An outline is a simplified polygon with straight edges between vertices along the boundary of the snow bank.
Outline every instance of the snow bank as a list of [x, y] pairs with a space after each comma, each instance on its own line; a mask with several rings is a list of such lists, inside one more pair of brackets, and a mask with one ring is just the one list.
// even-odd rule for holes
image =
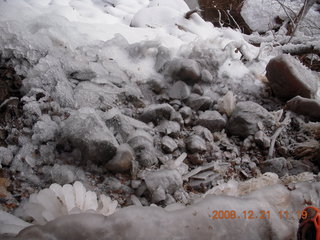
[[[319, 193], [320, 187], [320, 183], [298, 183], [294, 191], [289, 191], [286, 187], [279, 185], [261, 189], [241, 198], [217, 196], [207, 196], [204, 200], [183, 209], [168, 211], [158, 207], [139, 207], [135, 206], [124, 208], [112, 215], [107, 217], [95, 214], [87, 214], [72, 215], [59, 218], [42, 226], [35, 226], [24, 229], [15, 239], [33, 240], [40, 239], [76, 239], [80, 240], [84, 239], [88, 240], [99, 239], [133, 239], [148, 240], [157, 236], [157, 240], [172, 239], [182, 239], [186, 240], [197, 239], [245, 239], [249, 240], [268, 239], [294, 239], [298, 225], [298, 216], [297, 211], [302, 210], [305, 206], [305, 202], [310, 202], [317, 207], [320, 203]], [[219, 211], [234, 210], [241, 219], [211, 219], [215, 210]], [[248, 219], [244, 219], [243, 211], [249, 211], [251, 210], [258, 219], [256, 220]], [[262, 211], [270, 212], [270, 218], [260, 219]], [[280, 211], [288, 211], [290, 217], [286, 218], [281, 215]]]

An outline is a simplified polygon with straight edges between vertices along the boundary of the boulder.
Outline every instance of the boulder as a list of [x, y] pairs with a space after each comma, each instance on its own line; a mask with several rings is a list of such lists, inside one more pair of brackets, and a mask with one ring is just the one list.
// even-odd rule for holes
[[187, 148], [190, 153], [204, 153], [206, 150], [206, 144], [205, 140], [201, 137], [197, 135], [190, 135], [186, 140], [186, 144]]
[[173, 99], [178, 99], [183, 100], [189, 97], [190, 93], [190, 88], [186, 83], [181, 81], [177, 81], [172, 87], [171, 86], [168, 92], [168, 96]]
[[270, 60], [266, 68], [266, 76], [275, 95], [277, 97], [283, 100], [288, 100], [294, 97], [299, 95], [306, 98], [314, 98], [318, 88], [318, 81], [315, 75], [301, 63], [293, 57], [287, 54], [283, 54], [274, 58]]
[[292, 99], [288, 101], [286, 105], [286, 109], [287, 109], [298, 114], [299, 114], [310, 117], [311, 119], [319, 121], [320, 119], [320, 101], [312, 99], [304, 98], [300, 96], [297, 96]]
[[67, 119], [63, 121], [63, 126], [61, 132], [62, 140], [68, 140], [72, 146], [79, 149], [82, 154], [82, 158], [85, 162], [104, 163], [112, 158], [116, 153], [117, 148], [118, 144], [112, 133], [108, 129], [103, 121], [93, 108], [82, 108], [78, 110], [73, 112]]
[[157, 154], [156, 155], [156, 150], [154, 147], [153, 137], [148, 133], [142, 130], [138, 130], [130, 136], [128, 140], [128, 144], [131, 146], [134, 151], [136, 159], [141, 166], [145, 167], [149, 167], [158, 163]]
[[156, 123], [160, 121], [161, 120], [165, 119], [169, 120], [171, 115], [171, 113], [175, 111], [173, 108], [173, 107], [166, 103], [162, 104], [152, 104], [148, 106], [145, 108], [140, 116], [140, 120], [147, 123], [150, 122]]
[[258, 125], [259, 122], [268, 127], [272, 125], [274, 121], [274, 117], [264, 108], [258, 104], [250, 101], [242, 102], [237, 104], [235, 109], [228, 122], [227, 127], [227, 132], [231, 135], [235, 135], [244, 138], [254, 134], [259, 130]]
[[209, 129], [209, 130], [213, 132], [217, 131], [221, 131], [226, 125], [226, 120], [222, 117], [220, 113], [216, 111], [212, 111], [208, 110], [200, 114], [200, 115], [197, 121], [197, 124]]
[[177, 58], [167, 63], [167, 67], [166, 72], [165, 74], [171, 76], [172, 79], [179, 80], [186, 82], [188, 84], [194, 84], [200, 81], [201, 79], [201, 72], [199, 64], [195, 61], [191, 59]]
[[114, 172], [120, 172], [118, 173], [126, 172], [130, 171], [132, 167], [132, 163], [134, 160], [134, 154], [132, 148], [127, 144], [122, 144], [124, 145], [120, 145], [115, 156], [106, 164], [106, 168], [111, 171]]

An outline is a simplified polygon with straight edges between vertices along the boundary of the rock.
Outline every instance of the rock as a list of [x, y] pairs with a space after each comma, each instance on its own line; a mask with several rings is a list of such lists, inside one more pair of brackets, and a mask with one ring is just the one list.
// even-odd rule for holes
[[212, 111], [208, 110], [200, 114], [198, 119], [196, 123], [208, 129], [213, 132], [218, 131], [220, 131], [225, 128], [226, 124], [226, 120], [222, 117], [220, 113], [216, 111]]
[[76, 148], [80, 150], [82, 154], [82, 158], [85, 162], [104, 163], [112, 158], [116, 153], [117, 148], [118, 144], [116, 140], [103, 121], [97, 113], [93, 109], [89, 108], [82, 108], [77, 111], [75, 111], [63, 122], [64, 126], [62, 128], [62, 139], [67, 140]]
[[120, 172], [118, 173], [126, 172], [130, 171], [132, 167], [132, 163], [134, 160], [134, 154], [132, 148], [127, 144], [122, 144], [124, 145], [120, 145], [115, 156], [106, 164], [106, 168], [111, 171], [114, 172]]
[[150, 79], [147, 83], [149, 85], [150, 91], [151, 89], [154, 93], [159, 94], [160, 94], [165, 87], [164, 81], [162, 79], [152, 78], [154, 79]]
[[199, 95], [203, 95], [204, 94], [204, 90], [203, 89], [199, 84], [195, 84], [192, 89], [192, 93], [195, 93]]
[[130, 136], [128, 140], [128, 144], [131, 146], [134, 151], [136, 159], [142, 167], [149, 167], [158, 163], [157, 155], [156, 153], [156, 149], [154, 148], [153, 137], [149, 134], [146, 132], [141, 130], [137, 130], [135, 133]]
[[189, 186], [196, 190], [205, 190], [209, 188], [212, 188], [212, 186], [216, 185], [218, 180], [221, 180], [221, 175], [212, 171], [207, 171], [200, 173], [191, 177], [191, 179], [189, 183]]
[[204, 153], [206, 150], [206, 144], [204, 139], [197, 135], [192, 135], [187, 138], [186, 143], [187, 148], [190, 153]]
[[184, 107], [182, 107], [179, 111], [183, 119], [191, 118], [192, 116], [192, 109], [190, 107], [186, 106]]
[[277, 174], [280, 177], [284, 176], [284, 175], [289, 173], [288, 168], [289, 163], [285, 158], [281, 157], [280, 158], [276, 158], [268, 160], [265, 161], [260, 164], [260, 166], [259, 166], [262, 173], [268, 172], [272, 172]]
[[89, 69], [85, 70], [77, 71], [71, 73], [70, 76], [70, 78], [80, 81], [89, 81], [97, 77], [96, 73], [93, 71]]
[[180, 81], [178, 81], [171, 87], [170, 88], [168, 92], [168, 96], [173, 99], [178, 99], [183, 100], [189, 97], [190, 93], [190, 89], [188, 85], [184, 82]]
[[155, 68], [157, 72], [161, 71], [165, 64], [171, 57], [171, 53], [169, 49], [163, 46], [160, 46], [158, 49], [158, 51], [156, 57]]
[[178, 147], [178, 146], [174, 140], [170, 137], [168, 136], [164, 136], [161, 141], [162, 145], [162, 149], [167, 153], [171, 153], [175, 151]]
[[179, 113], [181, 112], [173, 112], [171, 115], [170, 120], [173, 121], [177, 122], [178, 123], [181, 125], [183, 125], [183, 119], [181, 114]]
[[33, 130], [34, 134], [32, 136], [32, 141], [37, 144], [54, 140], [56, 135], [58, 132], [59, 128], [56, 122], [52, 121], [50, 116], [48, 115], [43, 115], [37, 123], [33, 126]]
[[140, 116], [140, 120], [147, 123], [150, 122], [156, 123], [160, 121], [161, 120], [165, 119], [169, 120], [172, 113], [172, 112], [176, 111], [173, 108], [173, 107], [168, 104], [164, 103], [165, 104], [154, 104], [150, 105], [145, 108]]
[[194, 126], [192, 129], [194, 130], [195, 134], [200, 136], [204, 138], [205, 140], [209, 142], [213, 142], [213, 135], [210, 131], [210, 130], [202, 126], [197, 125], [199, 126]]
[[107, 127], [112, 131], [115, 136], [117, 136], [117, 140], [121, 143], [125, 143], [127, 140], [129, 136], [133, 132], [138, 129], [146, 130], [150, 130], [150, 127], [146, 124], [145, 123], [130, 117], [117, 112], [117, 109], [114, 114], [111, 109], [104, 117], [105, 122]]
[[0, 178], [0, 198], [2, 199], [6, 198], [11, 197], [11, 195], [7, 190], [7, 189], [10, 185], [10, 180], [6, 178]]
[[3, 147], [0, 147], [0, 166], [2, 165], [9, 166], [11, 163], [13, 159], [13, 154], [11, 150], [7, 148]]
[[62, 185], [72, 183], [77, 180], [83, 180], [85, 179], [85, 175], [83, 171], [79, 169], [74, 166], [68, 165], [64, 165], [54, 164], [54, 165], [50, 170], [51, 178], [52, 182], [58, 183], [58, 184]]
[[271, 141], [269, 137], [262, 131], [259, 131], [255, 134], [254, 138], [257, 145], [262, 148], [266, 149], [270, 147], [270, 143]]
[[312, 99], [304, 98], [300, 96], [297, 96], [292, 99], [288, 101], [286, 105], [286, 109], [287, 109], [298, 114], [300, 114], [309, 117], [314, 120], [320, 121], [320, 101]]
[[245, 138], [256, 133], [259, 130], [258, 125], [259, 122], [266, 126], [269, 126], [273, 124], [274, 118], [268, 111], [258, 104], [250, 101], [245, 102], [241, 102], [237, 104], [235, 110], [231, 116], [228, 122], [227, 127], [227, 132], [232, 135], [241, 136], [239, 137]]
[[219, 112], [224, 113], [228, 116], [230, 117], [234, 110], [236, 106], [236, 100], [234, 96], [232, 91], [228, 91], [222, 98], [218, 100], [217, 107]]
[[283, 100], [288, 100], [294, 97], [299, 95], [306, 98], [314, 98], [317, 91], [318, 87], [317, 79], [313, 73], [304, 66], [300, 62], [290, 55], [285, 54], [276, 57], [270, 60], [266, 68], [266, 75], [269, 81], [271, 87], [275, 95], [276, 96]]
[[162, 120], [158, 126], [156, 128], [157, 131], [161, 133], [166, 135], [170, 135], [174, 136], [178, 134], [180, 131], [180, 126], [178, 122], [172, 121]]
[[205, 162], [204, 161], [199, 154], [200, 153], [192, 153], [194, 154], [189, 154], [188, 156], [188, 160], [194, 165], [201, 165]]
[[177, 190], [181, 188], [183, 183], [182, 178], [178, 171], [176, 170], [172, 170], [162, 169], [157, 171], [145, 173], [144, 179], [148, 190], [149, 190], [152, 195], [152, 201], [155, 203], [162, 201], [166, 199], [166, 194], [174, 194]]
[[201, 71], [201, 81], [205, 83], [211, 83], [213, 82], [213, 78], [212, 74], [207, 70], [205, 69]]
[[185, 82], [188, 84], [193, 84], [199, 82], [201, 79], [201, 75], [200, 68], [199, 64], [195, 61], [191, 59], [176, 58], [171, 61], [167, 64], [166, 75], [168, 75], [172, 77], [172, 78], [176, 80], [180, 80]]
[[206, 96], [201, 96], [197, 94], [191, 94], [187, 100], [187, 105], [192, 108], [192, 109], [198, 111], [196, 110], [201, 110], [203, 111], [208, 110], [211, 106], [213, 102], [213, 101], [210, 97]]

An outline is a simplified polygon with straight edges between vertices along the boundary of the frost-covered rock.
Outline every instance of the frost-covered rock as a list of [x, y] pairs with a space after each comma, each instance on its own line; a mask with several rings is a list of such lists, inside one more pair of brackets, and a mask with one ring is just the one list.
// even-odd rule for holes
[[169, 88], [168, 95], [170, 98], [175, 99], [180, 99], [182, 100], [188, 98], [190, 94], [190, 90], [189, 86], [185, 83], [181, 81], [177, 81], [173, 86]]
[[304, 98], [300, 96], [296, 96], [287, 102], [286, 107], [289, 110], [298, 114], [299, 114], [310, 117], [311, 119], [319, 121], [320, 119], [320, 102], [319, 100]]
[[133, 163], [134, 159], [135, 161], [133, 149], [127, 144], [122, 144], [124, 145], [120, 145], [115, 156], [106, 164], [106, 168], [111, 171], [116, 172], [127, 172], [131, 170]]
[[59, 128], [56, 122], [52, 121], [50, 116], [48, 115], [42, 115], [42, 116], [38, 122], [33, 126], [33, 130], [32, 141], [36, 143], [36, 144], [45, 142], [52, 141], [55, 139], [56, 135], [58, 132]]
[[204, 139], [197, 135], [190, 135], [186, 140], [186, 145], [189, 152], [194, 153], [202, 153], [206, 151], [206, 144]]
[[178, 147], [178, 146], [174, 140], [170, 137], [168, 136], [164, 136], [161, 141], [162, 145], [162, 149], [167, 153], [171, 153], [175, 151]]
[[0, 147], [0, 167], [1, 165], [8, 166], [11, 164], [11, 163], [13, 159], [13, 154], [11, 150], [7, 148], [3, 147]]
[[270, 139], [264, 132], [260, 130], [261, 131], [256, 132], [256, 134], [254, 136], [255, 141], [258, 146], [263, 148], [265, 149], [270, 147], [271, 140]]
[[217, 131], [221, 131], [226, 125], [226, 120], [222, 117], [220, 113], [216, 111], [212, 111], [208, 110], [200, 114], [198, 120], [197, 119], [197, 124], [198, 124], [209, 129], [209, 130], [213, 132]]
[[235, 109], [229, 120], [227, 125], [227, 129], [228, 133], [232, 135], [236, 135], [244, 138], [250, 135], [254, 134], [259, 130], [258, 123], [260, 122], [266, 126], [271, 126], [274, 120], [273, 116], [264, 108], [258, 104], [250, 101], [245, 102], [241, 102], [237, 104]]
[[182, 187], [182, 178], [180, 174], [177, 170], [169, 170], [163, 169], [165, 170], [160, 170], [153, 172], [146, 172], [144, 178], [146, 184], [148, 189], [151, 193], [153, 202], [157, 203], [157, 202], [165, 200], [166, 196], [166, 193], [171, 194], [172, 194], [176, 191]]
[[172, 77], [172, 78], [176, 80], [180, 80], [192, 85], [200, 81], [201, 79], [201, 72], [199, 64], [195, 61], [191, 59], [176, 58], [171, 61], [167, 63], [167, 68], [165, 74]]
[[172, 112], [174, 112], [174, 111], [173, 107], [168, 104], [164, 103], [165, 104], [154, 104], [150, 105], [145, 108], [140, 116], [140, 119], [146, 123], [151, 122], [157, 123], [159, 121], [163, 119], [165, 119], [169, 120]]
[[82, 154], [83, 161], [88, 162], [100, 163], [104, 163], [109, 160], [115, 155], [118, 144], [116, 140], [99, 115], [93, 109], [89, 108], [83, 108], [73, 112], [63, 123], [62, 132], [62, 140], [66, 140], [70, 141], [72, 145], [80, 150]]
[[315, 75], [308, 69], [304, 66], [296, 59], [290, 55], [285, 54], [276, 57], [270, 60], [266, 68], [266, 76], [275, 95], [276, 96], [284, 100], [288, 100], [298, 95], [302, 97], [309, 98], [314, 98], [318, 88], [318, 81]]
[[137, 131], [130, 136], [129, 135], [128, 143], [132, 148], [134, 151], [137, 162], [138, 161], [141, 166], [145, 167], [149, 167], [157, 163], [158, 161], [155, 146], [154, 148], [153, 138], [150, 134], [142, 130], [137, 130]]
[[163, 134], [170, 135], [175, 135], [179, 133], [180, 131], [180, 126], [178, 122], [172, 121], [162, 120], [158, 126], [156, 128], [157, 131]]
[[64, 165], [54, 164], [54, 166], [49, 170], [52, 182], [58, 183], [58, 184], [62, 185], [72, 183], [77, 180], [83, 180], [85, 179], [85, 175], [83, 171], [80, 169], [74, 166], [70, 165]]
[[236, 106], [236, 100], [233, 94], [233, 92], [229, 91], [222, 97], [222, 98], [218, 100], [217, 106], [219, 111], [222, 113], [228, 114], [227, 115], [227, 116], [231, 116], [231, 115], [234, 110]]
[[68, 184], [62, 186], [58, 184], [53, 184], [49, 187], [31, 195], [28, 201], [23, 204], [17, 210], [15, 214], [23, 218], [27, 218], [31, 217], [34, 224], [44, 224], [64, 215], [93, 211], [107, 216], [112, 214], [115, 212], [117, 205], [117, 201], [113, 201], [108, 197], [104, 195], [100, 195], [98, 200], [96, 192], [87, 191], [81, 182], [76, 182], [72, 185]]
[[187, 100], [187, 105], [194, 110], [200, 110], [204, 111], [209, 109], [213, 103], [213, 100], [208, 96], [201, 96], [197, 94], [193, 93], [192, 93]]

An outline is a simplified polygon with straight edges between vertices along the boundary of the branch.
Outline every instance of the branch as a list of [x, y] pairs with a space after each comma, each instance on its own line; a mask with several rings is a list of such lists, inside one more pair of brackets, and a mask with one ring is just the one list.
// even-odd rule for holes
[[189, 20], [192, 15], [192, 14], [196, 13], [200, 13], [202, 10], [198, 8], [188, 11], [185, 15], [185, 18]]

